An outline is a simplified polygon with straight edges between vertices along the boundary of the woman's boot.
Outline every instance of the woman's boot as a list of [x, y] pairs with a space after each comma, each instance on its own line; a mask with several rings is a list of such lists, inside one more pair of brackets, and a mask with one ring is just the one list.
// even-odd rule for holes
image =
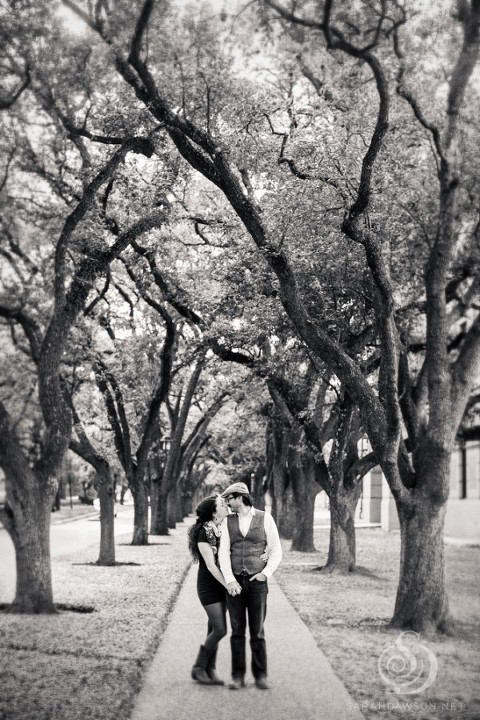
[[212, 680], [207, 673], [206, 669], [208, 660], [208, 654], [206, 648], [202, 645], [200, 647], [198, 655], [194, 665], [192, 668], [191, 675], [193, 679], [197, 681], [201, 684], [207, 684], [209, 685], [214, 684]]
[[216, 660], [218, 645], [212, 652], [209, 657], [207, 662], [206, 671], [213, 684], [218, 685], [224, 685], [224, 681], [220, 679], [216, 672]]

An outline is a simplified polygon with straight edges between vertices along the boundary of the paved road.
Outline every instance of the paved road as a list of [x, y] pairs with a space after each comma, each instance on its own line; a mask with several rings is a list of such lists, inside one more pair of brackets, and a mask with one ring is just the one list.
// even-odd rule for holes
[[[52, 557], [71, 553], [94, 544], [99, 544], [100, 538], [100, 528], [99, 515], [96, 513], [90, 516], [51, 525], [51, 553]], [[8, 534], [0, 525], [0, 601], [9, 602], [13, 600], [16, 576], [14, 546]], [[115, 535], [119, 536], [133, 531], [133, 505], [131, 506], [123, 506], [118, 512], [115, 522]]]

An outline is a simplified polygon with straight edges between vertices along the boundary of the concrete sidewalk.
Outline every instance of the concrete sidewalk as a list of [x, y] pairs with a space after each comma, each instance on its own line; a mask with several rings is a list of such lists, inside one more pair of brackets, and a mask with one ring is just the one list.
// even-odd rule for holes
[[[205, 717], [214, 720], [244, 720], [249, 717], [264, 720], [363, 720], [363, 716], [344, 686], [334, 673], [324, 654], [318, 648], [310, 632], [291, 605], [273, 577], [269, 582], [268, 612], [265, 626], [268, 652], [270, 690], [262, 691], [255, 688], [252, 676], [247, 673], [245, 690], [231, 691], [227, 686], [202, 686], [190, 679], [190, 670], [206, 631], [206, 615], [197, 598], [196, 589], [197, 566], [193, 565], [188, 573], [171, 615], [168, 626], [136, 702], [131, 720], [198, 720]], [[227, 636], [220, 645], [217, 661], [217, 673], [227, 682], [230, 677], [230, 644]]]

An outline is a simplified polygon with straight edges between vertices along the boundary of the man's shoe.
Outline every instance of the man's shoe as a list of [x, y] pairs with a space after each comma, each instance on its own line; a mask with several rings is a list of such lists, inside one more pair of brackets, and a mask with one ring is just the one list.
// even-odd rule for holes
[[257, 689], [265, 690], [270, 689], [270, 686], [267, 681], [265, 677], [259, 677], [255, 679], [255, 684]]
[[234, 690], [238, 690], [245, 687], [245, 683], [243, 678], [232, 678], [232, 679], [229, 685], [229, 689]]

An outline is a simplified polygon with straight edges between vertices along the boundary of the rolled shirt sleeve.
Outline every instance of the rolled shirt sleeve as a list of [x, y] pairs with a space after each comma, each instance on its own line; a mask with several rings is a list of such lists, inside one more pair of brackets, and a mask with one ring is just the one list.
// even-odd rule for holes
[[282, 558], [282, 548], [277, 527], [273, 518], [270, 513], [265, 513], [264, 525], [267, 539], [267, 546], [269, 554], [269, 557], [266, 565], [262, 572], [267, 578], [270, 578], [277, 568]]

